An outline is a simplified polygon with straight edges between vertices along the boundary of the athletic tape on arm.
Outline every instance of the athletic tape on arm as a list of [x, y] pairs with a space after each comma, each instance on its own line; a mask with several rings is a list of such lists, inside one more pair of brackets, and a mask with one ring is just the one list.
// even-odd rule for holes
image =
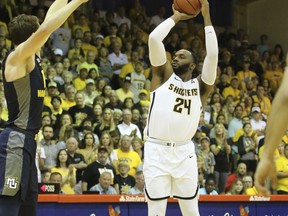
[[207, 54], [204, 60], [201, 76], [202, 81], [209, 85], [213, 85], [215, 82], [217, 73], [218, 55], [218, 44], [216, 34], [214, 29], [213, 26], [207, 26], [206, 25], [205, 30], [206, 50]]
[[160, 66], [166, 63], [167, 59], [166, 57], [166, 53], [164, 45], [162, 41], [163, 41], [173, 27], [174, 27], [175, 23], [171, 18], [168, 18], [159, 25], [150, 33], [148, 42], [149, 50], [149, 55], [150, 61], [153, 66]]

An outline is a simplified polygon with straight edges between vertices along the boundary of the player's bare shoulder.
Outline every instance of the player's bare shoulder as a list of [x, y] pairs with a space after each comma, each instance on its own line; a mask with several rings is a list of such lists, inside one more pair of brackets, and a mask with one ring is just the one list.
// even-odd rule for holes
[[4, 75], [5, 73], [5, 78], [7, 82], [11, 82], [21, 78], [25, 76], [25, 75], [33, 70], [35, 66], [35, 55], [33, 56], [29, 56], [29, 57], [25, 59], [18, 58], [16, 57], [20, 54], [18, 52], [12, 51], [8, 56], [6, 61]]

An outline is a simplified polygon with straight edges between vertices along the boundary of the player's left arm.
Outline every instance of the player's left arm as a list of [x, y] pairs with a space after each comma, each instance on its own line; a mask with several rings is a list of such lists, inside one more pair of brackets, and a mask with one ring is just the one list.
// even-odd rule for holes
[[209, 4], [207, 0], [200, 0], [202, 7], [201, 11], [204, 19], [205, 28], [205, 32], [206, 50], [207, 54], [205, 58], [201, 75], [198, 78], [200, 85], [201, 96], [202, 104], [204, 105], [206, 101], [206, 100], [213, 88], [216, 79], [218, 59], [218, 46], [217, 37], [213, 26], [211, 21], [210, 16]]

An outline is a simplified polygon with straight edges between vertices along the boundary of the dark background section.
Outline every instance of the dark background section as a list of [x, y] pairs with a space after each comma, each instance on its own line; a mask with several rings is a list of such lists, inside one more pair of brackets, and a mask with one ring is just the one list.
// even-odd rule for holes
[[[233, 0], [209, 0], [210, 8], [211, 18], [213, 22], [213, 25], [220, 26], [225, 26], [232, 25], [233, 21]], [[156, 14], [159, 7], [165, 6], [166, 10], [166, 17], [169, 17], [172, 13], [171, 6], [174, 0], [141, 0], [141, 4], [146, 8], [146, 12], [148, 16], [152, 16]], [[132, 5], [135, 0], [93, 0], [93, 7], [99, 9], [109, 11], [116, 11], [117, 7], [124, 4], [128, 12]], [[197, 23], [202, 23], [202, 19], [201, 15], [195, 18]]]

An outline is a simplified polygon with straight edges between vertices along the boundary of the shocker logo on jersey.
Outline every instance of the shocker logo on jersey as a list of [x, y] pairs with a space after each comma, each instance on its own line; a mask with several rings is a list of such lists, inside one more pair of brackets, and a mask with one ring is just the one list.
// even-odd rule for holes
[[6, 179], [6, 187], [8, 187], [10, 189], [17, 189], [18, 183], [18, 179], [15, 177], [9, 177], [7, 178]]

